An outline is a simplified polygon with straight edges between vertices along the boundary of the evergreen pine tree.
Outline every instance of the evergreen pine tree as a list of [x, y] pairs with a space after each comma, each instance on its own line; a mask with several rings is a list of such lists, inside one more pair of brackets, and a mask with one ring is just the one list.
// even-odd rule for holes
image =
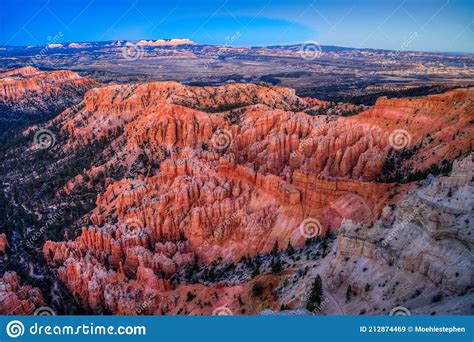
[[291, 243], [291, 239], [290, 241], [289, 239], [287, 249], [286, 251], [287, 255], [291, 256], [292, 255], [293, 255], [295, 250], [294, 249], [294, 248]]
[[314, 282], [313, 282], [306, 306], [307, 310], [312, 312], [316, 309], [318, 308], [321, 303], [321, 297], [323, 293], [322, 284], [322, 280], [319, 274], [315, 277], [315, 278]]
[[346, 302], [350, 301], [352, 293], [352, 289], [351, 285], [349, 285], [346, 292]]
[[279, 273], [282, 269], [282, 265], [279, 257], [276, 257], [276, 258], [272, 260], [271, 267], [271, 272], [274, 274]]
[[272, 249], [271, 254], [273, 255], [277, 255], [279, 250], [279, 247], [278, 240], [275, 240], [275, 242]]

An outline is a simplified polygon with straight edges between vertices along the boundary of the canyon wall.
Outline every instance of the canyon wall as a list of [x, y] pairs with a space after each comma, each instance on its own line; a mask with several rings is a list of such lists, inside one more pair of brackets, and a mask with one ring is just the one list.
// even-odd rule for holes
[[[171, 282], [171, 277], [181, 269], [219, 261], [234, 262], [245, 256], [269, 252], [277, 240], [282, 247], [290, 241], [296, 246], [302, 246], [307, 238], [301, 227], [309, 218], [321, 224], [316, 233], [323, 236], [328, 230], [335, 231], [346, 219], [370, 226], [380, 217], [382, 208], [397, 201], [402, 193], [413, 186], [375, 182], [384, 171], [389, 155], [400, 148], [393, 140], [394, 129], [406, 129], [408, 138], [403, 148], [414, 151], [402, 162], [408, 164], [418, 163], [418, 169], [453, 159], [472, 148], [472, 140], [472, 89], [458, 90], [432, 98], [393, 101], [382, 99], [371, 109], [350, 117], [310, 116], [303, 111], [323, 106], [318, 100], [297, 97], [292, 90], [276, 87], [236, 84], [217, 87], [192, 87], [173, 82], [154, 82], [141, 84], [112, 85], [89, 90], [80, 105], [65, 111], [53, 121], [70, 137], [62, 148], [67, 152], [101, 139], [111, 139], [103, 165], [86, 170], [88, 177], [75, 177], [62, 191], [71, 196], [77, 188], [93, 186], [93, 180], [100, 170], [125, 169], [122, 177], [106, 177], [106, 190], [97, 197], [96, 206], [87, 216], [90, 224], [83, 227], [78, 237], [65, 242], [47, 242], [43, 249], [47, 262], [58, 270], [59, 277], [75, 296], [98, 312], [131, 313], [144, 302], [148, 303], [146, 313], [172, 312], [179, 285]], [[373, 256], [370, 243], [347, 238], [339, 242], [340, 251], [353, 250], [369, 258]], [[442, 111], [452, 105], [449, 115], [430, 115], [424, 111]], [[454, 134], [448, 140], [446, 129]], [[454, 153], [448, 153], [455, 143]]]

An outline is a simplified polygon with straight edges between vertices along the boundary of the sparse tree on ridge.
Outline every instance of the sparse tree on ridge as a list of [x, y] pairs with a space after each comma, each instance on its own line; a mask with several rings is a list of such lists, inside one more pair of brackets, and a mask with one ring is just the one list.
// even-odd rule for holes
[[279, 251], [279, 247], [278, 240], [275, 240], [275, 242], [272, 249], [271, 254], [273, 255], [277, 255]]
[[306, 308], [307, 310], [312, 312], [320, 306], [321, 302], [321, 298], [323, 293], [322, 284], [322, 280], [319, 274], [315, 277], [315, 278], [314, 282], [313, 282], [309, 296], [306, 304]]

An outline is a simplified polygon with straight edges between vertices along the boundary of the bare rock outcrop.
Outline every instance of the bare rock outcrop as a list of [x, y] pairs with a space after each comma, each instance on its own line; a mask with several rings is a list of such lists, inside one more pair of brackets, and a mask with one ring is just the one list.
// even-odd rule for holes
[[43, 71], [31, 66], [21, 68], [1, 73], [0, 74], [0, 109], [1, 115], [0, 120], [5, 121], [15, 121], [31, 119], [37, 119], [42, 116], [50, 115], [59, 112], [72, 105], [79, 102], [85, 92], [93, 87], [100, 85], [91, 79], [82, 77], [78, 74], [69, 70], [47, 71]]
[[[405, 195], [401, 201], [386, 211], [384, 221], [379, 221], [375, 224], [362, 226], [345, 220], [338, 237], [336, 246], [337, 256], [332, 260], [324, 275], [333, 291], [340, 291], [341, 296], [349, 283], [353, 292], [362, 296], [348, 304], [348, 311], [364, 308], [368, 311], [382, 312], [399, 305], [416, 309], [415, 313], [427, 314], [434, 310], [432, 303], [443, 301], [435, 307], [437, 313], [468, 313], [471, 309], [468, 298], [458, 306], [451, 306], [450, 298], [459, 296], [463, 297], [471, 291], [474, 283], [472, 272], [473, 257], [471, 252], [474, 247], [472, 216], [472, 169], [465, 166], [472, 165], [472, 155], [455, 162], [451, 176], [439, 178], [424, 186]], [[469, 169], [461, 183], [459, 175]], [[450, 184], [449, 189], [443, 188], [442, 184]], [[445, 195], [450, 190], [451, 196]]]
[[15, 272], [9, 271], [4, 273], [3, 277], [0, 278], [0, 314], [5, 315], [32, 315], [37, 308], [44, 305], [44, 299], [42, 293], [39, 289], [29, 285], [21, 285], [21, 279]]

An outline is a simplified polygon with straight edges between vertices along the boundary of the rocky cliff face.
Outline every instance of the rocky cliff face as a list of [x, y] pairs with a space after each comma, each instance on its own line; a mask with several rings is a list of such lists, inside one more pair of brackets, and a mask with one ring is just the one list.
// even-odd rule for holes
[[[375, 106], [356, 119], [366, 122], [377, 122], [395, 133], [391, 137], [392, 144], [396, 146], [404, 146], [398, 154], [392, 154], [396, 162], [390, 166], [396, 166], [398, 170], [398, 176], [409, 173], [415, 173], [431, 168], [435, 165], [441, 165], [444, 160], [448, 161], [461, 156], [472, 149], [473, 126], [472, 121], [474, 110], [474, 97], [472, 88], [455, 90], [442, 94], [416, 98], [391, 99], [381, 98], [376, 102]], [[395, 174], [394, 170], [385, 170], [385, 174]]]
[[424, 185], [409, 192], [395, 205], [384, 208], [382, 219], [372, 226], [358, 228], [348, 221], [338, 238], [337, 255], [329, 264], [334, 267], [327, 270], [325, 274], [331, 287], [336, 291], [346, 290], [348, 283], [359, 297], [346, 302], [347, 310], [355, 314], [363, 308], [368, 312], [381, 313], [397, 306], [402, 305], [419, 314], [442, 313], [472, 313], [473, 298], [471, 293], [473, 282], [472, 265], [474, 261], [471, 251], [474, 247], [472, 217], [473, 212], [472, 191], [472, 155], [454, 164], [451, 176], [426, 181]]
[[74, 72], [65, 70], [51, 71], [41, 71], [34, 67], [28, 66], [1, 73], [0, 74], [0, 120], [8, 125], [14, 122], [25, 122], [38, 119], [57, 113], [74, 104], [79, 102], [85, 92], [91, 88], [98, 85], [98, 83], [88, 78], [84, 78]]
[[[192, 87], [173, 82], [105, 86], [89, 90], [80, 105], [68, 109], [52, 121], [68, 139], [61, 148], [64, 153], [73, 152], [85, 145], [104, 140], [109, 141], [108, 149], [103, 153], [103, 164], [84, 170], [83, 174], [70, 180], [57, 196], [72, 196], [82, 189], [92, 188], [100, 174], [105, 174], [105, 191], [98, 195], [95, 207], [83, 221], [87, 223], [77, 237], [65, 242], [45, 242], [43, 250], [47, 263], [56, 268], [60, 278], [72, 293], [96, 312], [129, 313], [155, 313], [181, 313], [184, 293], [190, 284], [179, 284], [174, 277], [183, 270], [194, 269], [217, 262], [232, 263], [244, 257], [270, 252], [276, 240], [283, 247], [289, 242], [300, 247], [308, 239], [334, 231], [348, 218], [353, 224], [373, 227], [387, 205], [393, 205], [417, 185], [413, 184], [396, 184], [397, 180], [407, 182], [407, 173], [392, 175], [393, 164], [404, 170], [426, 172], [433, 165], [448, 163], [472, 149], [472, 89], [457, 90], [446, 94], [417, 99], [395, 100], [380, 99], [373, 108], [351, 117], [313, 116], [305, 113], [325, 106], [324, 102], [297, 96], [287, 88], [237, 84], [217, 87]], [[337, 242], [339, 259], [345, 253], [376, 257], [368, 242], [343, 233]], [[214, 285], [216, 294], [248, 295], [250, 288], [248, 282], [242, 284]], [[424, 261], [416, 266], [404, 265], [410, 260], [400, 257], [400, 265], [434, 281], [439, 281], [435, 271], [422, 270]], [[186, 312], [202, 313], [213, 308], [186, 307]], [[207, 286], [200, 285], [199, 300], [206, 301]], [[274, 286], [281, 280], [262, 280]], [[377, 183], [384, 175], [390, 182]], [[223, 304], [216, 300], [211, 305]]]

